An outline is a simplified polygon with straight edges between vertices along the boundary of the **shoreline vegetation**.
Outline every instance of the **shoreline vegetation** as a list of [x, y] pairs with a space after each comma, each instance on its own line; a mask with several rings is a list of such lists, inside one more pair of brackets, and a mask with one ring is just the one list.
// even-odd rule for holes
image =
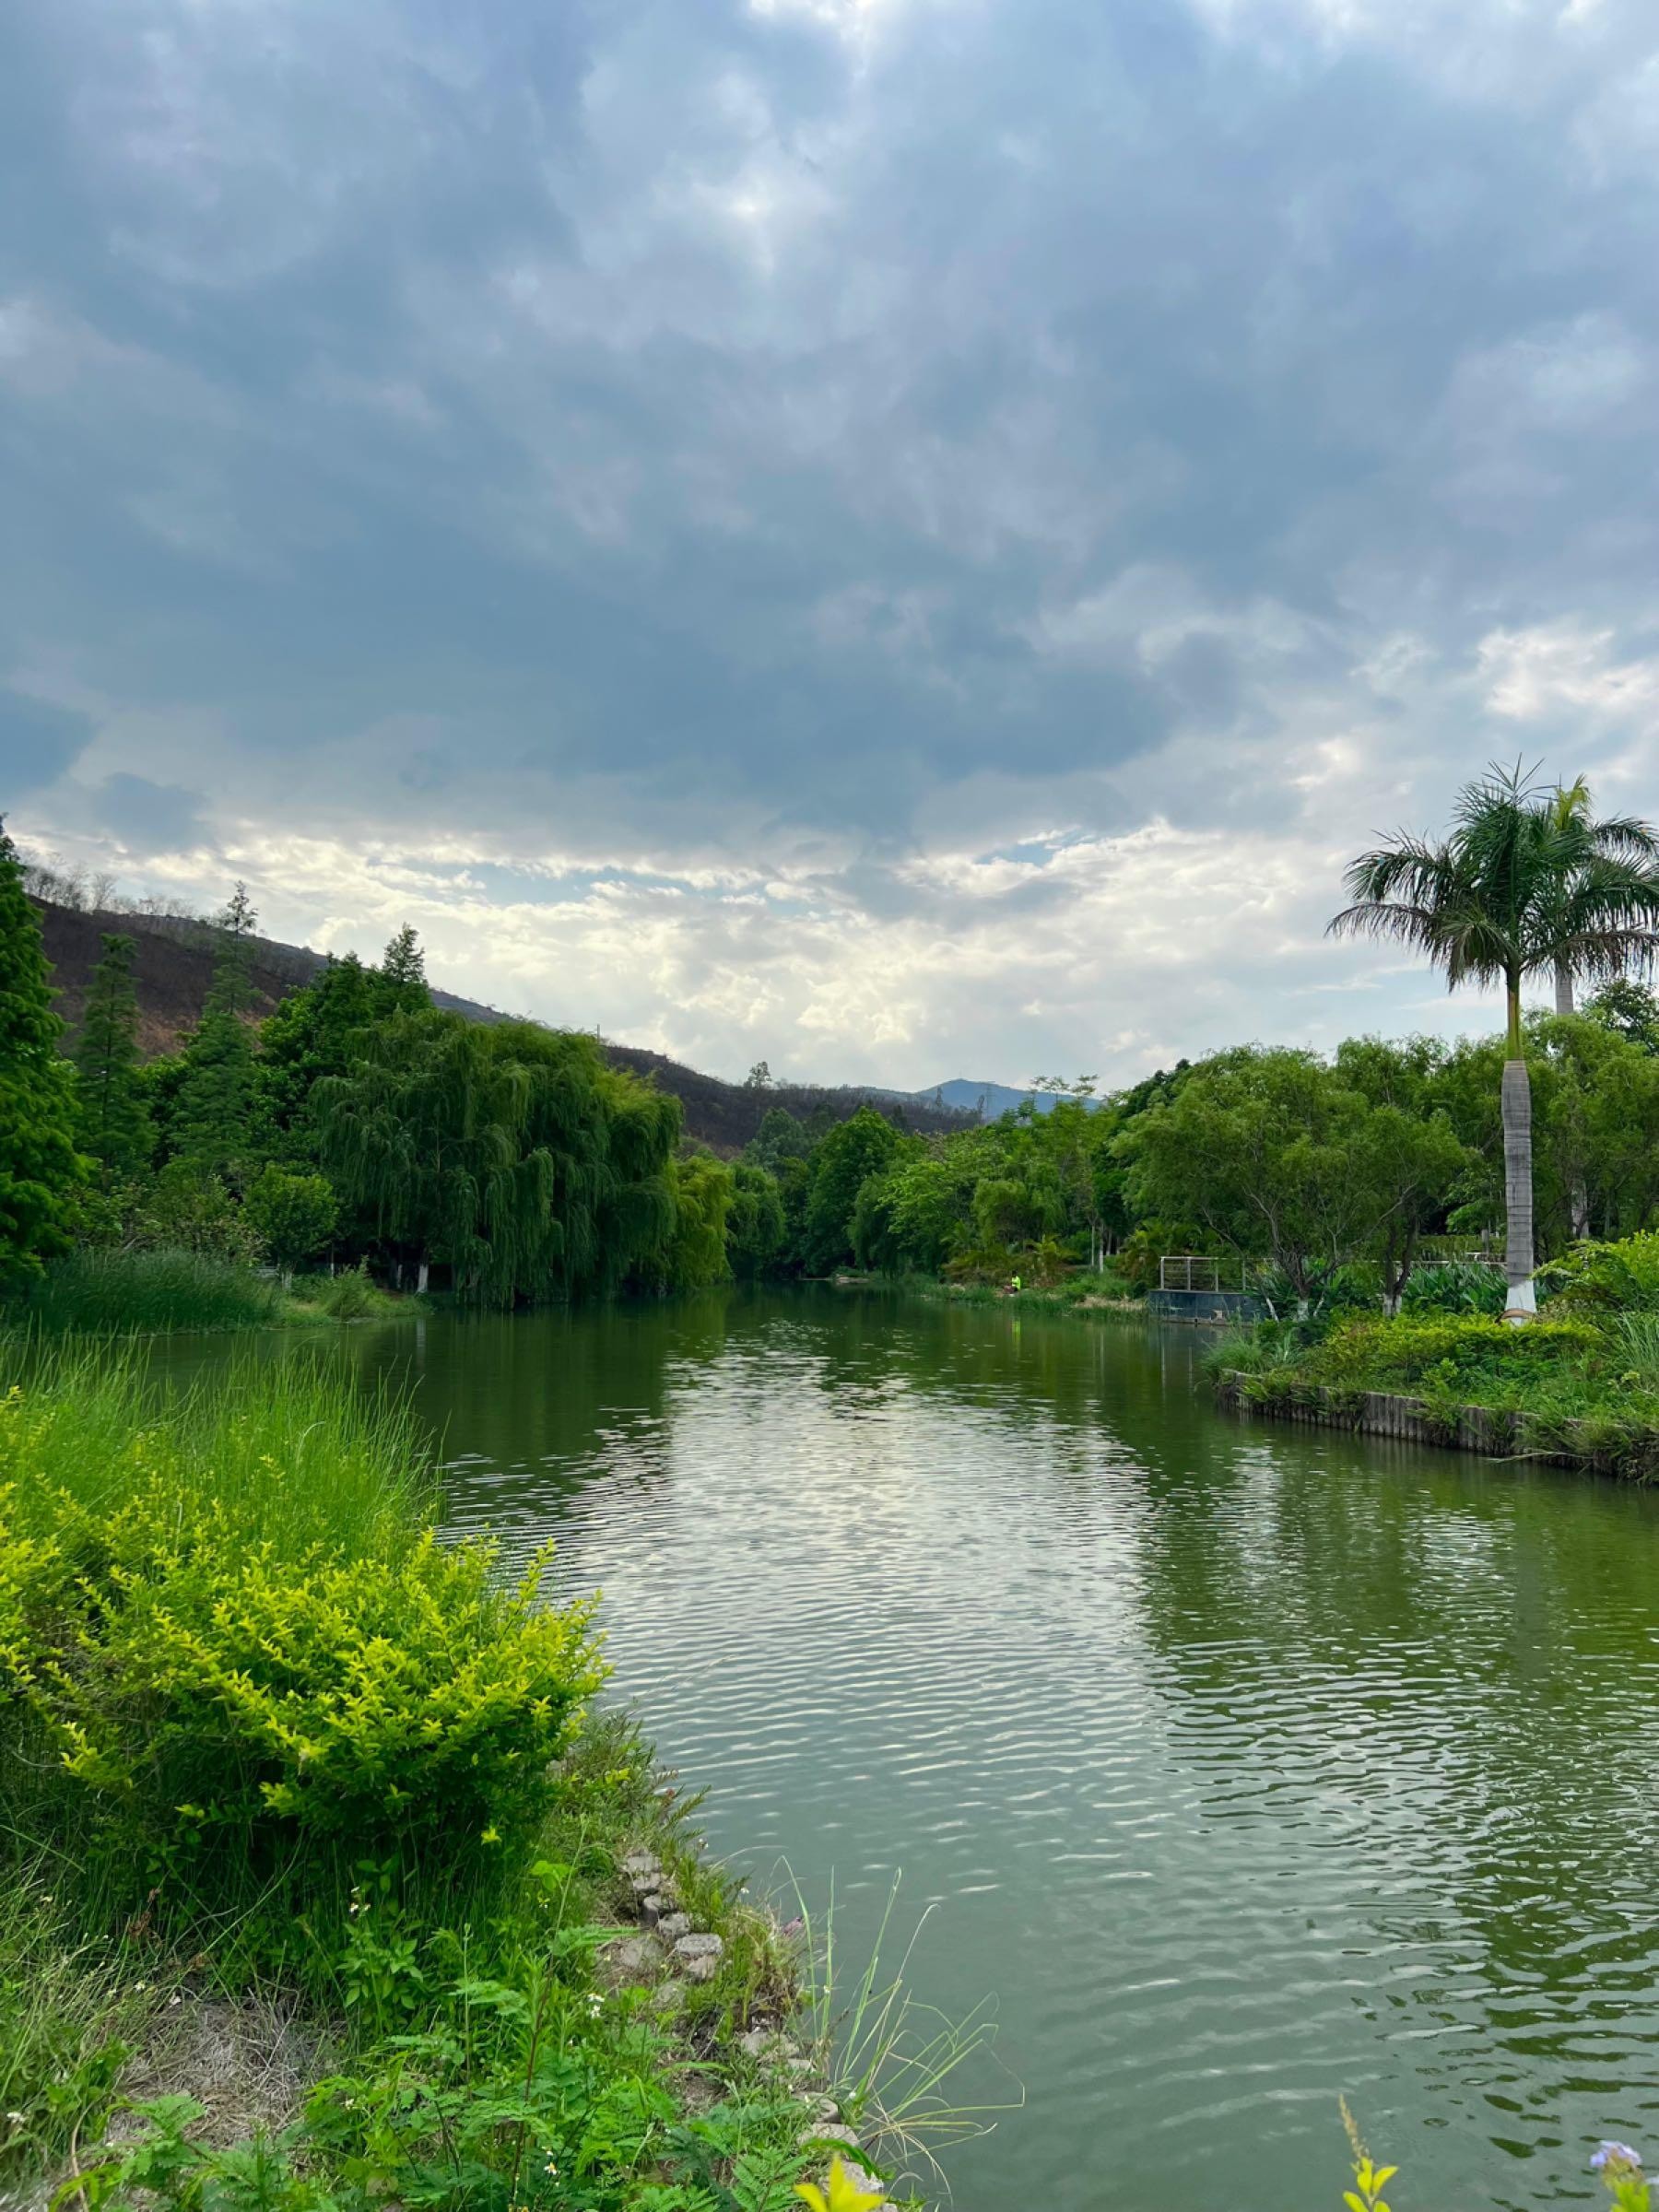
[[1491, 1315], [1421, 1312], [1385, 1319], [1351, 1312], [1261, 1324], [1251, 1333], [1225, 1337], [1206, 1362], [1221, 1402], [1236, 1409], [1430, 1443], [1507, 1460], [1530, 1459], [1648, 1485], [1659, 1479], [1659, 1233], [1615, 1246], [1585, 1248], [1556, 1271], [1559, 1288], [1536, 1322], [1520, 1330]]
[[[1631, 1475], [1652, 1471], [1628, 1420], [1659, 1414], [1659, 1009], [1650, 994], [1616, 981], [1586, 1010], [1527, 1024], [1547, 1313], [1519, 1334], [1488, 1317], [1495, 1271], [1457, 1258], [1460, 1239], [1484, 1246], [1510, 1194], [1498, 1076], [1517, 1043], [1350, 1041], [1331, 1056], [1241, 1046], [1099, 1100], [1086, 1077], [988, 1127], [918, 1136], [896, 1109], [800, 1120], [775, 1106], [739, 1160], [685, 1145], [678, 1102], [607, 1064], [591, 1039], [512, 1022], [484, 1028], [433, 1007], [413, 932], [399, 932], [378, 969], [341, 959], [255, 1024], [246, 985], [253, 912], [240, 886], [218, 926], [214, 990], [177, 1055], [139, 1062], [129, 941], [109, 938], [68, 1059], [14, 852], [0, 831], [0, 2189], [83, 2208], [143, 2202], [182, 2212], [870, 2212], [927, 2181], [934, 2149], [984, 2123], [950, 2101], [955, 2073], [989, 2038], [982, 2019], [936, 2031], [873, 1962], [850, 1992], [826, 1978], [831, 1937], [766, 1913], [696, 1851], [691, 1816], [631, 1722], [594, 1704], [606, 1675], [592, 1606], [547, 1601], [545, 1554], [513, 1575], [488, 1541], [439, 1541], [432, 1471], [409, 1417], [304, 1361], [239, 1362], [182, 1396], [153, 1388], [123, 1334], [408, 1314], [426, 1299], [486, 1310], [864, 1270], [929, 1297], [1042, 1312], [1134, 1312], [1167, 1251], [1244, 1259], [1276, 1315], [1224, 1357], [1253, 1404], [1377, 1389], [1525, 1422], [1597, 1424], [1596, 1448]], [[1354, 2138], [1357, 2204], [1372, 2212], [1383, 2180]], [[1624, 2154], [1601, 2168], [1621, 2207], [1638, 2202]]]
[[605, 1672], [592, 1606], [546, 1601], [545, 1555], [513, 1577], [487, 1542], [435, 1543], [438, 1489], [408, 1417], [301, 1365], [241, 1369], [180, 1397], [158, 1394], [132, 1354], [36, 1348], [10, 1364], [0, 1406], [0, 1794], [6, 1902], [0, 1909], [0, 2193], [64, 2191], [66, 2201], [275, 2212], [362, 2212], [378, 2206], [581, 2207], [602, 2212], [778, 2212], [838, 2158], [884, 2200], [912, 2201], [895, 2177], [976, 2123], [949, 2108], [942, 2086], [988, 2031], [919, 2032], [902, 1986], [870, 1971], [851, 1994], [824, 1983], [822, 1936], [800, 1918], [785, 1928], [696, 1848], [694, 1796], [677, 1794], [628, 1715], [594, 1709]]
[[433, 1310], [429, 1299], [389, 1290], [375, 1283], [363, 1266], [288, 1278], [239, 1261], [166, 1248], [142, 1252], [81, 1251], [49, 1265], [29, 1294], [7, 1309], [6, 1318], [15, 1331], [41, 1337], [147, 1336], [184, 1331], [211, 1332], [412, 1319]]

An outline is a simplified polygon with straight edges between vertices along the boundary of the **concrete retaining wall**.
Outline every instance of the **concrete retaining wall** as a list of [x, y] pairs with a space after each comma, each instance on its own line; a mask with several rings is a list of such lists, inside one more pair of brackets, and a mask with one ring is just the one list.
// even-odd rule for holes
[[1643, 1484], [1659, 1483], [1659, 1432], [1637, 1420], [1623, 1433], [1609, 1433], [1608, 1424], [1568, 1421], [1559, 1425], [1564, 1447], [1558, 1451], [1528, 1450], [1517, 1415], [1477, 1406], [1457, 1407], [1454, 1421], [1428, 1416], [1421, 1400], [1406, 1395], [1302, 1385], [1296, 1398], [1260, 1402], [1245, 1394], [1245, 1377], [1235, 1373], [1223, 1377], [1218, 1388], [1222, 1404], [1237, 1411], [1295, 1423], [1330, 1427], [1498, 1457], [1524, 1458], [1543, 1464], [1612, 1476]]

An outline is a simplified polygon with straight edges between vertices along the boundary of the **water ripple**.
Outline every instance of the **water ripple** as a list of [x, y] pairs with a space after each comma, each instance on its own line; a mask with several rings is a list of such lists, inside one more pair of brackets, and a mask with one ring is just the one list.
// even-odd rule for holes
[[562, 1589], [602, 1588], [617, 1690], [645, 1713], [666, 1756], [709, 1795], [711, 1839], [767, 1885], [785, 1864], [817, 1900], [835, 1879], [843, 1943], [868, 1940], [898, 1867], [912, 1917], [937, 1899], [911, 1965], [921, 1993], [950, 2012], [995, 1993], [1003, 2058], [1029, 2088], [1027, 2108], [950, 2161], [962, 2212], [1030, 2201], [1065, 2212], [1222, 2200], [1328, 2208], [1344, 2180], [1335, 2097], [1346, 2090], [1376, 2148], [1405, 2168], [1413, 2203], [1471, 2197], [1524, 2207], [1592, 2194], [1583, 2159], [1604, 2134], [1659, 2144], [1659, 1926], [1652, 1884], [1659, 1822], [1659, 1498], [1386, 1445], [1223, 1421], [1194, 1386], [1192, 1338], [805, 1294], [607, 1316], [428, 1328], [418, 1389], [445, 1435], [455, 1524], [495, 1528], [516, 1552], [556, 1534]]

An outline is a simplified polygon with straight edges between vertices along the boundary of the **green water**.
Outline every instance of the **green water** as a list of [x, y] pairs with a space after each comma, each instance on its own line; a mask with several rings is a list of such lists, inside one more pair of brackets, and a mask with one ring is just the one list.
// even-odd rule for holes
[[710, 1840], [771, 1888], [784, 1862], [814, 1900], [836, 1879], [842, 1941], [855, 1952], [902, 1868], [901, 1921], [935, 1903], [910, 1963], [918, 1993], [951, 2014], [994, 1997], [1000, 2059], [1028, 2100], [947, 2160], [960, 2210], [1337, 2206], [1346, 2161], [1335, 2101], [1346, 2091], [1374, 2148], [1403, 2167], [1395, 2206], [1539, 2205], [1594, 2194], [1584, 2159], [1604, 2134], [1659, 2150], [1659, 1495], [1218, 1416], [1195, 1377], [1192, 1334], [806, 1291], [618, 1312], [353, 1331], [343, 1356], [412, 1380], [418, 1406], [443, 1431], [453, 1519], [525, 1550], [554, 1534], [565, 1588], [603, 1587], [617, 1692], [639, 1704], [665, 1757], [707, 1789]]

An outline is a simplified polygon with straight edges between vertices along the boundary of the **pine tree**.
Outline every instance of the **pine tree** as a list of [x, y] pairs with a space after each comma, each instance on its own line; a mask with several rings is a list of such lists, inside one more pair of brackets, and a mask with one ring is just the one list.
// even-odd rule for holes
[[253, 1139], [255, 1089], [253, 1045], [246, 1018], [252, 1007], [252, 938], [256, 916], [245, 888], [240, 881], [219, 922], [212, 981], [200, 1025], [186, 1049], [173, 1125], [173, 1148], [177, 1156], [210, 1171], [240, 1169], [257, 1148]]
[[76, 1109], [74, 1072], [56, 1049], [62, 1026], [53, 1008], [39, 919], [24, 890], [18, 857], [0, 821], [0, 1289], [16, 1289], [40, 1272], [41, 1261], [67, 1245], [65, 1225], [73, 1196], [86, 1171], [73, 1140]]
[[94, 971], [74, 1056], [78, 1077], [78, 1142], [85, 1152], [100, 1161], [105, 1184], [130, 1179], [147, 1164], [149, 1151], [148, 1118], [138, 1076], [137, 1030], [138, 1008], [134, 979], [136, 941], [129, 935], [104, 934], [101, 938], [101, 955]]
[[319, 1132], [312, 1100], [314, 1086], [324, 1077], [345, 1076], [363, 1051], [368, 1031], [376, 1018], [378, 982], [353, 953], [331, 959], [304, 989], [290, 994], [261, 1025], [257, 1068], [262, 1125], [269, 1130], [275, 1156], [287, 1163], [313, 1165], [319, 1157]]
[[392, 1008], [419, 1010], [431, 1005], [426, 972], [424, 953], [417, 932], [406, 923], [387, 944], [380, 970], [382, 1005]]

